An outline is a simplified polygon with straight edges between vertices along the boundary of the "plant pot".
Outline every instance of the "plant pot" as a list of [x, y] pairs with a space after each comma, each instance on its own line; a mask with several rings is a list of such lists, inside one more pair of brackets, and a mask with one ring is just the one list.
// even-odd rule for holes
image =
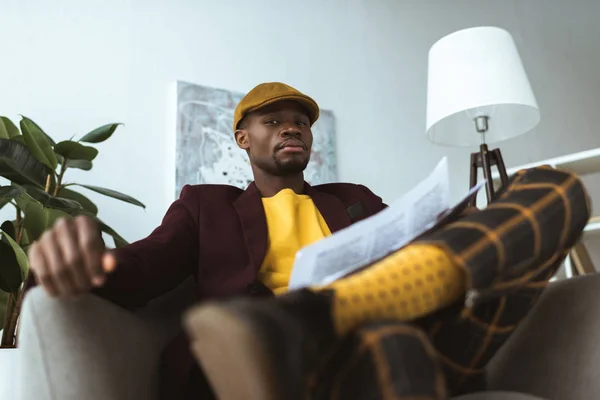
[[17, 387], [19, 380], [17, 375], [19, 370], [18, 366], [19, 358], [19, 349], [15, 348], [0, 348], [0, 399], [13, 399], [17, 398]]

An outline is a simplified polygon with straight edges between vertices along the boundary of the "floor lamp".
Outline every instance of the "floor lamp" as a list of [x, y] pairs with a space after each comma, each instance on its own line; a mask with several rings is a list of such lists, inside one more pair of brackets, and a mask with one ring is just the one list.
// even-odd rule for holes
[[487, 201], [491, 202], [496, 194], [491, 169], [494, 165], [497, 169], [503, 186], [509, 181], [499, 148], [489, 150], [487, 144], [504, 140], [528, 132], [538, 124], [540, 117], [538, 106], [512, 36], [505, 30], [494, 27], [476, 27], [455, 32], [437, 41], [429, 50], [426, 129], [429, 139], [435, 143], [452, 146], [471, 147], [479, 144], [479, 151], [471, 154], [470, 163], [470, 187], [477, 185], [478, 170], [482, 168], [486, 186]]

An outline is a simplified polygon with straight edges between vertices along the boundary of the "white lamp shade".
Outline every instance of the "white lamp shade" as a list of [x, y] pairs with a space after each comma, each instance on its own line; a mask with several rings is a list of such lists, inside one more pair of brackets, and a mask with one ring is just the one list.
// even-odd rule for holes
[[436, 143], [457, 146], [469, 146], [481, 143], [482, 137], [476, 130], [474, 118], [478, 116], [489, 116], [489, 126], [484, 138], [487, 143], [497, 142], [529, 131], [538, 124], [540, 117], [538, 106], [512, 37], [507, 31], [494, 27], [477, 27], [463, 30], [453, 33], [441, 39], [432, 46], [429, 52], [426, 128], [429, 139]]

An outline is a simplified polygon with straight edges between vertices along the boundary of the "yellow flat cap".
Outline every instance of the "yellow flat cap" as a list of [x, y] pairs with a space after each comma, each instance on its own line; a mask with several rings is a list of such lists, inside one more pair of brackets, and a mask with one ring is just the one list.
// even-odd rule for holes
[[310, 97], [302, 93], [296, 89], [283, 83], [277, 82], [268, 82], [260, 84], [254, 88], [240, 101], [235, 110], [234, 115], [233, 130], [236, 131], [239, 123], [247, 114], [279, 101], [288, 100], [296, 101], [306, 108], [312, 126], [319, 116], [319, 108], [316, 102]]

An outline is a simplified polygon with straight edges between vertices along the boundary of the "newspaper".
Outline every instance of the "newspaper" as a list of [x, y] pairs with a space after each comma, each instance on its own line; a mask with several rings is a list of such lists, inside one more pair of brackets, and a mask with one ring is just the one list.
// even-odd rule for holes
[[308, 286], [327, 284], [367, 266], [401, 248], [439, 223], [451, 218], [463, 210], [485, 181], [473, 188], [455, 207], [451, 208], [450, 199], [449, 176], [447, 158], [444, 157], [428, 177], [399, 199], [392, 203], [389, 207], [374, 215], [358, 222], [330, 236], [304, 248], [297, 252], [289, 284], [289, 289], [296, 289]]

